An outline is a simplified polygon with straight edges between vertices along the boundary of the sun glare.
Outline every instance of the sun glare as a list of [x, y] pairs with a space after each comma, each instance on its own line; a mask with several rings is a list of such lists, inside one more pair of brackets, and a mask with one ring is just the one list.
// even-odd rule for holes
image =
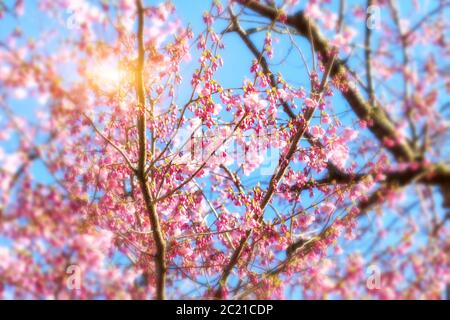
[[101, 90], [107, 92], [111, 92], [118, 89], [124, 79], [125, 75], [125, 71], [120, 68], [119, 63], [113, 59], [109, 59], [104, 61], [98, 61], [94, 64], [92, 66], [88, 72], [88, 76], [91, 81]]

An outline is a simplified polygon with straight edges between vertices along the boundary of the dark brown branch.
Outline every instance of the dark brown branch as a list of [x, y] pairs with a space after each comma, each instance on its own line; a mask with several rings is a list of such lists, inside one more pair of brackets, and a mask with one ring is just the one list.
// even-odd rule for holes
[[152, 228], [152, 234], [156, 249], [155, 257], [156, 275], [156, 298], [160, 300], [165, 299], [165, 286], [167, 270], [166, 261], [166, 244], [160, 224], [159, 218], [156, 210], [156, 206], [152, 198], [152, 194], [146, 176], [147, 148], [146, 127], [145, 93], [143, 77], [145, 52], [144, 49], [143, 32], [144, 28], [144, 10], [141, 0], [136, 0], [138, 20], [138, 32], [137, 36], [138, 42], [138, 58], [136, 68], [136, 90], [139, 112], [137, 123], [139, 142], [139, 152], [138, 167], [136, 171], [137, 178], [139, 181]]
[[[412, 182], [413, 181], [418, 184], [440, 186], [450, 181], [450, 167], [445, 165], [437, 164], [439, 165], [425, 165], [415, 170], [411, 169], [400, 171], [385, 173], [385, 179], [379, 182], [393, 185], [398, 185], [402, 186]], [[335, 173], [331, 172], [327, 177], [320, 179], [314, 181], [314, 185], [346, 184], [358, 183], [372, 175], [370, 174], [350, 174], [346, 173], [342, 174], [341, 172]], [[297, 192], [309, 188], [309, 185], [301, 188], [294, 186], [291, 189], [292, 192]]]
[[245, 192], [244, 187], [243, 187], [241, 182], [235, 173], [234, 173], [227, 167], [225, 165], [221, 164], [220, 166], [226, 173], [232, 181], [236, 188], [241, 194], [245, 194]]

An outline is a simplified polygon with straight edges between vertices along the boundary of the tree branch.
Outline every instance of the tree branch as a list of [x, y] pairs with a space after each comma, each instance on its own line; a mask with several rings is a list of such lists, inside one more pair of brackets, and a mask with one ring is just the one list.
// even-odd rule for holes
[[141, 0], [136, 0], [138, 20], [138, 32], [137, 36], [138, 42], [138, 58], [137, 62], [135, 83], [139, 112], [137, 123], [139, 142], [139, 153], [138, 166], [136, 174], [140, 184], [144, 200], [148, 213], [152, 228], [152, 232], [153, 240], [156, 246], [155, 262], [156, 270], [156, 298], [160, 300], [165, 299], [165, 286], [167, 270], [166, 261], [166, 244], [160, 224], [159, 217], [156, 210], [156, 206], [152, 198], [151, 190], [146, 177], [147, 147], [146, 132], [146, 120], [145, 97], [145, 92], [143, 79], [144, 61], [145, 54], [144, 49], [143, 33], [144, 27], [144, 9]]

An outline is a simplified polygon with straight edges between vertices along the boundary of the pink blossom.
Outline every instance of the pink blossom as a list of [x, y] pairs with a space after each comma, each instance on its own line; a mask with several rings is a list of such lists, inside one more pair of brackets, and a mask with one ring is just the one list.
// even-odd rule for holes
[[325, 130], [319, 126], [313, 126], [310, 130], [311, 133], [315, 138], [320, 139], [325, 135]]
[[316, 108], [318, 106], [318, 102], [310, 98], [306, 98], [305, 101], [305, 106], [309, 108]]
[[358, 133], [357, 131], [350, 128], [345, 128], [344, 133], [343, 131], [342, 139], [347, 142], [350, 141], [357, 139]]
[[321, 212], [322, 212], [327, 215], [332, 214], [336, 209], [336, 205], [330, 202], [325, 202], [320, 205]]
[[259, 112], [263, 110], [267, 107], [267, 101], [264, 100], [260, 98], [260, 96], [256, 93], [251, 93], [244, 97], [244, 104], [248, 109], [253, 111], [255, 112]]

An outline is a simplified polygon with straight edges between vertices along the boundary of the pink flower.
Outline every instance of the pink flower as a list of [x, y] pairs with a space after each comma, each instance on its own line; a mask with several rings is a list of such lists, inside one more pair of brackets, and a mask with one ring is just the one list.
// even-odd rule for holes
[[280, 13], [278, 18], [281, 23], [286, 23], [287, 19], [287, 14], [283, 12]]
[[350, 53], [352, 49], [350, 45], [352, 40], [355, 36], [356, 35], [356, 31], [355, 30], [351, 28], [347, 28], [343, 33], [338, 33], [335, 37], [331, 42], [331, 44], [339, 49], [343, 49], [342, 50], [345, 54], [349, 54]]
[[205, 87], [200, 90], [197, 90], [200, 96], [201, 95], [202, 97], [206, 97], [210, 96], [211, 92], [212, 91], [208, 88]]
[[267, 33], [265, 38], [264, 45], [264, 49], [267, 53], [268, 57], [271, 59], [273, 56], [273, 52], [272, 41], [270, 32], [268, 33]]
[[203, 15], [203, 19], [205, 23], [209, 26], [211, 26], [213, 22], [213, 18], [209, 12], [205, 12]]
[[259, 65], [258, 60], [254, 59], [256, 60], [253, 60], [252, 65], [250, 69], [251, 74], [252, 73], [256, 73], [258, 71], [259, 67]]
[[325, 135], [325, 130], [319, 126], [315, 126], [310, 129], [311, 134], [315, 137], [315, 138], [320, 139]]
[[336, 210], [336, 206], [332, 203], [330, 202], [326, 202], [321, 205], [321, 210], [323, 213], [328, 215], [333, 213]]
[[334, 143], [331, 148], [328, 152], [328, 158], [336, 165], [341, 168], [344, 167], [348, 159], [349, 155], [349, 151], [347, 146], [339, 143]]
[[281, 100], [285, 101], [289, 100], [290, 97], [288, 96], [287, 92], [283, 89], [278, 89], [278, 93]]
[[388, 137], [385, 137], [383, 140], [384, 145], [388, 147], [389, 148], [391, 148], [395, 146], [396, 145], [395, 140]]
[[324, 124], [329, 124], [331, 123], [331, 119], [330, 118], [326, 113], [322, 113], [321, 118], [321, 123]]
[[244, 99], [244, 104], [247, 108], [256, 112], [259, 112], [265, 109], [267, 105], [267, 101], [261, 99], [257, 93], [252, 93], [247, 95]]
[[309, 98], [306, 98], [305, 101], [305, 106], [309, 108], [316, 108], [318, 105], [317, 101], [314, 100]]
[[301, 215], [299, 219], [299, 222], [302, 227], [305, 228], [309, 227], [315, 220], [315, 216], [313, 215]]
[[14, 9], [15, 13], [19, 16], [23, 16], [25, 12], [25, 8], [24, 1], [22, 0], [17, 0], [15, 4]]
[[213, 113], [213, 114], [217, 116], [219, 114], [221, 109], [222, 109], [222, 105], [220, 104], [214, 104]]
[[358, 132], [350, 128], [345, 128], [344, 132], [342, 136], [342, 139], [347, 142], [347, 141], [351, 141], [357, 138], [358, 134]]

